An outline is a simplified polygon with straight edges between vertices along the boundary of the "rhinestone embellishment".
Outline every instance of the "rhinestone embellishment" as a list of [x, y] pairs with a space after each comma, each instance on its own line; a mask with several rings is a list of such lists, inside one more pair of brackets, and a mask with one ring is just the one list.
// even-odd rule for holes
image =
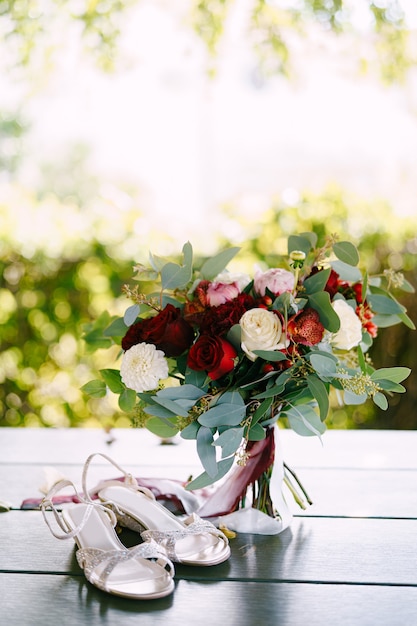
[[[138, 545], [133, 548], [107, 551], [95, 548], [80, 548], [75, 555], [80, 566], [84, 570], [86, 578], [92, 582], [98, 587], [104, 591], [108, 591], [107, 580], [114, 568], [119, 564], [129, 560], [138, 558], [149, 559], [153, 559], [160, 563], [171, 576], [175, 575], [173, 565], [155, 542], [151, 540]], [[105, 562], [105, 566], [98, 577], [94, 573], [97, 567]]]
[[[164, 531], [156, 530], [147, 530], [141, 533], [141, 537], [145, 540], [153, 539], [158, 544], [164, 548], [168, 557], [174, 561], [181, 562], [176, 552], [175, 547], [176, 542], [181, 539], [191, 535], [205, 534], [209, 533], [217, 537], [222, 540], [227, 544], [228, 540], [226, 536], [210, 522], [201, 518], [194, 513], [185, 521], [186, 527], [183, 529]], [[192, 522], [187, 524], [190, 520]]]

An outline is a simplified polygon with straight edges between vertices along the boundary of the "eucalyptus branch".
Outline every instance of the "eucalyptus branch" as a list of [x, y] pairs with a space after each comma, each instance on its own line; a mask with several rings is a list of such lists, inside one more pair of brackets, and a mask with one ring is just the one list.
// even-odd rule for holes
[[321, 265], [326, 258], [326, 254], [333, 246], [339, 239], [339, 236], [335, 233], [327, 236], [324, 245], [320, 248], [318, 248], [312, 262], [312, 267]]
[[162, 304], [158, 304], [158, 300], [155, 298], [150, 298], [145, 294], [139, 292], [139, 288], [140, 287], [136, 286], [132, 289], [129, 285], [125, 284], [121, 290], [124, 294], [136, 304], [140, 305], [144, 304], [148, 306], [154, 310], [158, 312], [162, 309]]

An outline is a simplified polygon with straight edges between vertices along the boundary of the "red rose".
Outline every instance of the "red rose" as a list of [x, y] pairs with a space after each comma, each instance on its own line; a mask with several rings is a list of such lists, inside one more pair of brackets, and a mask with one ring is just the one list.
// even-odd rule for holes
[[172, 304], [168, 304], [163, 310], [153, 317], [140, 320], [131, 326], [122, 340], [122, 347], [125, 351], [134, 345], [143, 342], [153, 344], [159, 349], [163, 351], [167, 357], [173, 357], [178, 356], [184, 352], [192, 343], [194, 338], [194, 331], [190, 324], [181, 317], [181, 312], [179, 308], [175, 308]]
[[331, 300], [334, 297], [338, 290], [338, 288], [340, 283], [339, 279], [339, 275], [335, 270], [331, 269], [331, 271], [328, 280], [324, 289], [326, 291], [329, 293]]
[[248, 294], [242, 293], [235, 298], [218, 306], [208, 308], [201, 317], [199, 321], [200, 328], [202, 333], [214, 336], [224, 335], [236, 324], [238, 324], [241, 317], [246, 311], [256, 306], [254, 298]]
[[324, 333], [324, 328], [320, 321], [318, 312], [315, 309], [309, 308], [298, 313], [291, 318], [288, 323], [287, 328], [288, 333], [293, 341], [300, 344], [308, 346], [315, 345], [321, 341]]
[[234, 367], [234, 358], [238, 355], [233, 346], [227, 341], [217, 336], [201, 335], [191, 348], [188, 355], [187, 364], [191, 369], [199, 371], [207, 371], [208, 375], [212, 380], [216, 380], [231, 371]]

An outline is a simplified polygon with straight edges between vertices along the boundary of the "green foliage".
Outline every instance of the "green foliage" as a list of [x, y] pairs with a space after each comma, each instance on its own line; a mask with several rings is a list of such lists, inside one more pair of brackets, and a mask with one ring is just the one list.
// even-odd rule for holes
[[28, 129], [28, 125], [23, 120], [21, 116], [12, 114], [0, 113], [0, 170], [7, 171], [11, 173], [15, 172], [18, 168], [23, 154], [23, 138], [25, 133]]
[[26, 66], [30, 64], [37, 53], [41, 52], [44, 56], [46, 65], [55, 50], [56, 42], [55, 31], [60, 28], [65, 32], [75, 26], [74, 33], [80, 30], [78, 25], [82, 26], [82, 43], [88, 51], [95, 59], [98, 65], [105, 70], [110, 70], [114, 68], [114, 59], [120, 34], [121, 20], [124, 11], [132, 5], [131, 1], [113, 0], [95, 0], [91, 2], [78, 2], [74, 0], [50, 0], [42, 4], [31, 0], [8, 0], [0, 3], [0, 18], [6, 19], [5, 34], [5, 39], [10, 51], [14, 53], [15, 64]]
[[[376, 56], [381, 77], [388, 82], [402, 79], [414, 61], [409, 40], [409, 31], [406, 19], [396, 0], [381, 2], [363, 2], [364, 24], [368, 25], [369, 33], [363, 35], [352, 18], [351, 3], [346, 0], [302, 0], [291, 3], [276, 3], [265, 0], [254, 0], [247, 23], [247, 43], [257, 53], [260, 73], [265, 76], [280, 74], [287, 76], [291, 74], [292, 53], [295, 37], [306, 38], [309, 32], [320, 32], [324, 37], [351, 36], [353, 49], [356, 54], [355, 38], [371, 36], [376, 55], [371, 54], [361, 60], [362, 68], [367, 69]], [[109, 71], [115, 68], [121, 39], [129, 19], [129, 9], [141, 6], [141, 0], [96, 0], [92, 2], [79, 2], [75, 0], [51, 0], [42, 4], [27, 0], [11, 0], [0, 3], [0, 18], [4, 19], [5, 43], [8, 47], [9, 55], [16, 65], [28, 66], [43, 58], [44, 69], [50, 66], [61, 43], [57, 44], [56, 32], [71, 32], [102, 69]], [[219, 51], [222, 40], [228, 29], [228, 20], [236, 19], [234, 12], [243, 9], [237, 0], [191, 0], [189, 7], [158, 6], [162, 10], [171, 11], [174, 18], [187, 22], [208, 48], [210, 60], [209, 73], [215, 73], [213, 61]]]
[[[29, 258], [16, 251], [16, 244], [3, 242], [0, 248], [0, 325], [0, 426], [57, 426], [114, 424], [119, 412], [117, 407], [109, 407], [106, 398], [106, 386], [102, 379], [87, 383], [91, 401], [80, 389], [94, 376], [94, 367], [100, 368], [100, 350], [86, 358], [85, 344], [82, 338], [86, 326], [94, 327], [97, 308], [104, 304], [111, 306], [120, 291], [124, 278], [130, 276], [131, 266], [109, 258], [103, 245], [92, 242], [85, 257], [71, 258], [51, 258], [40, 252]], [[103, 364], [108, 362], [109, 350], [104, 350]]]
[[[121, 339], [126, 329], [114, 309], [114, 315], [106, 313], [121, 300], [125, 309], [126, 300], [122, 295], [122, 286], [131, 279], [132, 261], [123, 260], [114, 246], [92, 241], [73, 246], [61, 245], [62, 257], [52, 252], [28, 251], [11, 237], [2, 241], [0, 247], [0, 425], [5, 426], [96, 426], [128, 425], [130, 420], [122, 417], [122, 411], [132, 410], [136, 400], [128, 391], [120, 394], [120, 406], [108, 398], [100, 370], [116, 367]], [[274, 267], [287, 252], [287, 233], [296, 227], [299, 232], [313, 231], [321, 238], [328, 232], [339, 232], [349, 237], [354, 233], [364, 265], [380, 276], [380, 280], [390, 282], [394, 293], [399, 292], [393, 283], [395, 270], [404, 273], [403, 290], [417, 283], [415, 222], [394, 217], [388, 207], [380, 203], [365, 203], [333, 189], [320, 195], [304, 194], [292, 207], [277, 201], [265, 215], [257, 217], [257, 222], [246, 223], [229, 208], [228, 220], [239, 220], [243, 233], [239, 261], [241, 269], [252, 269], [255, 262]], [[406, 388], [408, 393], [390, 397], [389, 407], [385, 412], [371, 403], [340, 408], [336, 394], [330, 397], [330, 416], [327, 421], [329, 427], [417, 428], [414, 406], [417, 401], [416, 364], [416, 333], [402, 324], [379, 329], [379, 338], [369, 351], [375, 368], [391, 371], [380, 383], [370, 369], [370, 377], [390, 394]], [[395, 300], [377, 300], [380, 310], [378, 322], [385, 316], [397, 315], [401, 319], [402, 305], [406, 306], [411, 320], [417, 320], [417, 305], [414, 293], [406, 291], [399, 306]], [[310, 392], [320, 405], [323, 401], [321, 382], [325, 385], [334, 372], [333, 363], [324, 356], [317, 353], [315, 367], [322, 375], [308, 381]], [[170, 410], [162, 405], [169, 398], [161, 391], [159, 409], [167, 412], [168, 418], [161, 420], [155, 417], [154, 426], [160, 432], [174, 433], [175, 427], [169, 422]], [[270, 399], [266, 393], [251, 428], [267, 415]], [[204, 380], [195, 373], [190, 378], [190, 401], [196, 401], [191, 390], [204, 387]], [[402, 371], [391, 374], [399, 362], [413, 372], [403, 383], [398, 376]], [[88, 381], [101, 379], [89, 391], [90, 397], [81, 390]], [[378, 285], [370, 284], [371, 297], [380, 296]], [[197, 256], [196, 261], [202, 268], [207, 260]], [[320, 289], [319, 284], [312, 284], [311, 294]], [[92, 348], [82, 339], [86, 332]], [[282, 388], [287, 384], [284, 377], [278, 384]], [[222, 241], [218, 245], [225, 248], [229, 242]], [[185, 263], [178, 259], [179, 268]]]

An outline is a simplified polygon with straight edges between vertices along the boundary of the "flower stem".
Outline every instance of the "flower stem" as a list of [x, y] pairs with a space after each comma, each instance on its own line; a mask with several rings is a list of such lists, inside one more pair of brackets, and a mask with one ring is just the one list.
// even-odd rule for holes
[[[284, 479], [287, 485], [291, 491], [297, 503], [300, 497], [294, 486], [292, 484], [291, 480], [288, 475], [288, 474], [294, 479], [309, 505], [313, 504], [308, 494], [295, 472], [284, 462]], [[300, 505], [303, 509], [307, 507]], [[297, 497], [293, 494], [297, 493]], [[291, 487], [287, 484], [290, 483]]]

